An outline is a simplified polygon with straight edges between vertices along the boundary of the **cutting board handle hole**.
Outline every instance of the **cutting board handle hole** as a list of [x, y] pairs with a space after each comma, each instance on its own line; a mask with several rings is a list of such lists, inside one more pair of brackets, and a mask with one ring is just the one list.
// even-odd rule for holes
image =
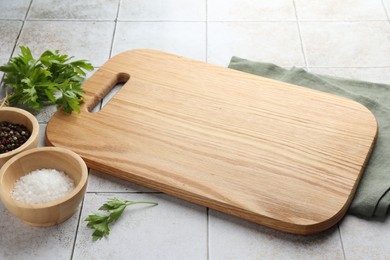
[[104, 107], [117, 93], [126, 83], [130, 78], [130, 75], [126, 73], [118, 73], [114, 79], [114, 80], [110, 81], [108, 85], [102, 89], [100, 93], [96, 93], [94, 100], [90, 106], [88, 106], [88, 111], [94, 113], [101, 111]]

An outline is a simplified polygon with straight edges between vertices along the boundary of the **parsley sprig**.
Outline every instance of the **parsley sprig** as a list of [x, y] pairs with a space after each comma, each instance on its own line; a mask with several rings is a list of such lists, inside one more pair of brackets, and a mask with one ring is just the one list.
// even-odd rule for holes
[[37, 60], [32, 55], [31, 51], [28, 47], [20, 46], [21, 52], [19, 56], [11, 58], [8, 63], [0, 67], [0, 71], [4, 72], [4, 86], [11, 86], [12, 92], [8, 98], [8, 102], [12, 105], [24, 105], [36, 111], [40, 111], [43, 106], [48, 105], [55, 104], [69, 113], [73, 111], [80, 112], [80, 104], [82, 100], [84, 92], [81, 87], [81, 85], [86, 75], [85, 71], [91, 71], [95, 68], [85, 60], [70, 61], [73, 57], [59, 53], [59, 51], [46, 50]]
[[95, 213], [88, 216], [84, 221], [88, 221], [87, 227], [94, 229], [92, 236], [94, 241], [98, 240], [104, 237], [109, 235], [110, 230], [108, 225], [113, 222], [117, 220], [122, 214], [127, 206], [135, 204], [146, 204], [159, 205], [155, 202], [150, 202], [142, 201], [138, 202], [127, 200], [120, 199], [116, 198], [111, 198], [104, 204], [98, 209], [101, 210], [106, 211], [110, 214]]

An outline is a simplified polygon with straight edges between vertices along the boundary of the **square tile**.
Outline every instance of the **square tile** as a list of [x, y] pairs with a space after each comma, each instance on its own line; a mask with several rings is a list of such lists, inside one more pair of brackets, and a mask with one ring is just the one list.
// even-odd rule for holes
[[206, 29], [205, 22], [118, 22], [113, 47], [113, 54], [117, 54], [126, 50], [146, 48], [159, 50], [190, 58], [204, 61], [206, 54]]
[[32, 3], [29, 14], [27, 19], [41, 19], [45, 20], [50, 19], [67, 19], [90, 20], [115, 20], [118, 12], [119, 0], [48, 0], [34, 0]]
[[301, 22], [300, 26], [303, 44], [308, 64], [308, 66], [319, 67], [381, 67], [390, 66], [390, 60], [386, 54], [390, 52], [390, 26], [389, 22], [374, 21], [376, 22]]
[[15, 44], [20, 30], [22, 25], [22, 22], [18, 21], [1, 21], [0, 19], [0, 36], [1, 34], [0, 41], [0, 66], [3, 65], [8, 62], [10, 58]]
[[247, 221], [212, 210], [209, 210], [209, 239], [210, 259], [244, 259], [248, 260], [253, 259], [344, 259], [342, 246], [339, 233], [337, 226], [319, 234], [305, 236], [289, 234], [258, 225]]
[[390, 68], [309, 68], [309, 71], [314, 73], [333, 76], [347, 78], [356, 80], [360, 80], [377, 83], [388, 84], [390, 85]]
[[275, 63], [281, 66], [305, 66], [297, 25], [295, 22], [208, 22], [208, 54], [207, 61], [210, 63], [227, 66], [232, 56], [237, 56], [252, 60]]
[[0, 229], [2, 234], [0, 237], [0, 259], [11, 259], [15, 260], [30, 259], [53, 259], [54, 255], [56, 259], [70, 259], [72, 254], [73, 246], [78, 223], [79, 210], [68, 220], [60, 224], [50, 227], [33, 227], [23, 223], [9, 212], [1, 202], [0, 205]]
[[302, 0], [294, 0], [297, 11], [297, 16], [299, 20], [324, 21], [348, 21], [387, 20], [387, 17], [381, 0], [346, 0], [342, 1], [336, 0], [316, 0], [312, 1]]
[[[22, 21], [0, 21], [0, 36], [1, 34], [0, 43], [0, 66], [4, 65], [4, 64], [8, 63], [12, 53], [15, 44], [20, 30], [22, 25]], [[0, 98], [3, 98], [5, 95], [5, 89], [2, 84], [3, 80], [4, 73], [0, 71]], [[0, 5], [0, 9], [2, 8], [1, 5], [5, 3], [1, 2]]]
[[[115, 22], [92, 22], [86, 21], [82, 22], [70, 21], [26, 21], [18, 42], [18, 46], [22, 45], [29, 46], [36, 58], [43, 52], [48, 49], [60, 50], [60, 52], [75, 57], [74, 60], [85, 59], [90, 61], [93, 66], [99, 66], [105, 62], [109, 57]], [[19, 53], [19, 47], [16, 51]]]
[[292, 0], [257, 1], [249, 0], [207, 0], [208, 21], [213, 21], [295, 21], [296, 19], [294, 5]]
[[[206, 208], [190, 203], [162, 194], [131, 194], [126, 193], [116, 194], [94, 194], [88, 193], [85, 198], [73, 259], [190, 259], [207, 259], [207, 219]], [[109, 237], [93, 242], [92, 239], [92, 230], [87, 227], [84, 219], [95, 211], [111, 197], [116, 197], [136, 201], [149, 201], [158, 202], [160, 205], [154, 206], [138, 204], [127, 207], [120, 219], [110, 226], [111, 231]]]
[[96, 170], [91, 169], [89, 173], [89, 178], [88, 183], [87, 192], [140, 192], [156, 192], [156, 191], [145, 187], [137, 185], [128, 181], [106, 174]]
[[384, 221], [374, 220], [367, 220], [348, 215], [344, 219], [340, 224], [341, 239], [342, 239], [346, 259], [388, 259], [390, 252], [390, 219], [388, 215]]
[[122, 0], [118, 18], [119, 20], [136, 21], [205, 21], [206, 17], [206, 0], [156, 0], [152, 1], [136, 0], [131, 1], [123, 1]]
[[25, 17], [29, 6], [31, 1], [29, 0], [16, 0], [18, 1], [12, 0], [1, 0], [0, 3], [0, 19], [12, 19], [23, 20]]

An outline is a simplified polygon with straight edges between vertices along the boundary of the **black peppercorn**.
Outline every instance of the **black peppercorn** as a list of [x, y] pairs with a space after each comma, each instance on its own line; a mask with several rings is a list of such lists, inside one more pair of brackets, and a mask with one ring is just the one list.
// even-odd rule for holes
[[0, 154], [8, 152], [16, 149], [22, 145], [27, 141], [31, 134], [31, 133], [26, 126], [19, 124], [14, 124], [6, 121], [2, 121], [1, 123], [0, 121]]

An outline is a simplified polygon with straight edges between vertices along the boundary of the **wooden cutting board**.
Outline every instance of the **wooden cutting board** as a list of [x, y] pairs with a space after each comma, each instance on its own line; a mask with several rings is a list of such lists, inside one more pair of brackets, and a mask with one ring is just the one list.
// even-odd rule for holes
[[[187, 200], [283, 231], [300, 234], [316, 233], [331, 227], [343, 217], [350, 203], [374, 143], [377, 132], [376, 118], [363, 106], [348, 99], [277, 81], [152, 50], [135, 50], [122, 53], [109, 60], [85, 83], [86, 101], [80, 114], [69, 115], [59, 110], [51, 119], [47, 126], [46, 137], [47, 144], [71, 149], [83, 157], [89, 167]], [[89, 112], [112, 88], [116, 83], [129, 80], [101, 111], [94, 113]]]

